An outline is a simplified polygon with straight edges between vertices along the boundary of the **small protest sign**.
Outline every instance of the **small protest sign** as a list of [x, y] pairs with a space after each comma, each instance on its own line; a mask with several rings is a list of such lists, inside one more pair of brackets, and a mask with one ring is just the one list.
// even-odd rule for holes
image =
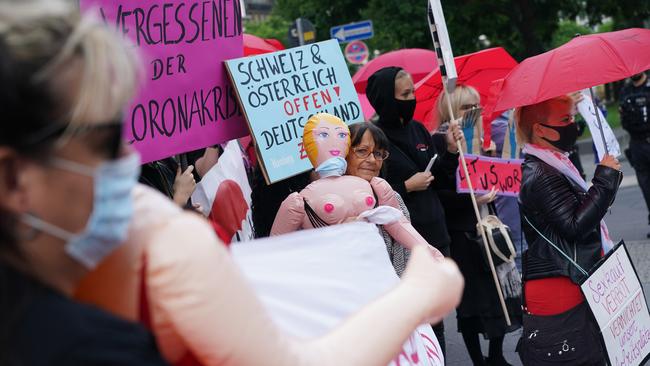
[[[306, 339], [321, 336], [334, 329], [344, 320], [384, 294], [400, 282], [389, 260], [383, 241], [374, 224], [358, 223], [336, 225], [321, 229], [305, 230], [244, 243], [235, 243], [230, 247], [233, 258], [255, 291], [273, 320], [282, 330], [296, 337]], [[429, 324], [423, 324], [416, 328], [403, 345], [402, 349], [389, 366], [419, 365], [424, 366], [444, 365], [444, 356]]]
[[262, 169], [268, 184], [296, 175], [312, 168], [302, 144], [303, 128], [310, 116], [323, 111], [340, 117], [345, 123], [362, 122], [363, 118], [359, 101], [339, 45], [335, 39], [271, 53], [226, 61], [227, 68], [236, 90], [252, 135], [256, 143]]
[[227, 141], [247, 134], [247, 129], [241, 115], [234, 91], [229, 82], [222, 62], [226, 59], [241, 57], [243, 53], [241, 3], [236, 0], [215, 0], [205, 1], [187, 0], [145, 1], [107, 0], [81, 0], [80, 5], [83, 11], [94, 13], [108, 25], [131, 40], [143, 60], [143, 78], [139, 92], [132, 104], [125, 112], [125, 139], [139, 151], [143, 162], [148, 162]]
[[600, 109], [594, 107], [594, 104], [590, 96], [589, 88], [581, 91], [583, 98], [577, 105], [578, 111], [584, 119], [591, 133], [598, 156], [598, 161], [602, 160], [606, 150], [604, 145], [599, 126], [597, 114], [598, 114], [602, 125], [602, 131], [607, 145], [607, 149], [610, 155], [616, 157], [620, 156], [621, 152], [619, 144], [616, 137]]
[[[504, 159], [465, 154], [469, 174], [475, 193], [488, 193], [494, 188], [498, 190], [497, 195], [517, 197], [519, 194], [522, 174], [521, 167], [523, 160], [519, 159]], [[469, 187], [465, 175], [459, 167], [456, 174], [457, 192], [462, 193], [469, 193]]]
[[581, 288], [598, 324], [606, 349], [610, 365], [621, 366], [635, 366], [643, 364], [650, 355], [650, 315], [641, 284], [629, 256], [625, 244], [621, 241], [598, 265], [588, 278], [582, 283]]

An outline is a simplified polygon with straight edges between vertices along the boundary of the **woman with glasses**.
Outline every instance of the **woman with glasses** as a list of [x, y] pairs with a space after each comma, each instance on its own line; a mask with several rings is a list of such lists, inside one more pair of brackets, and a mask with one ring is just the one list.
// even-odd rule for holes
[[[449, 245], [450, 241], [445, 222], [445, 214], [438, 196], [438, 189], [455, 186], [455, 172], [458, 165], [458, 148], [455, 141], [464, 137], [459, 127], [453, 127], [445, 134], [432, 136], [421, 123], [412, 119], [416, 104], [413, 81], [407, 72], [397, 67], [386, 67], [375, 72], [369, 79], [366, 91], [369, 101], [377, 113], [379, 118], [376, 124], [385, 134], [389, 141], [389, 155], [385, 163], [386, 179], [392, 187], [403, 199], [409, 211], [412, 225], [426, 241], [445, 255], [449, 256]], [[433, 327], [444, 353], [445, 349], [444, 336], [444, 326], [442, 323]], [[437, 160], [429, 167], [432, 158], [437, 155]]]
[[[509, 365], [503, 356], [502, 346], [505, 334], [518, 328], [520, 313], [515, 310], [520, 307], [520, 280], [514, 262], [501, 264], [497, 271], [502, 282], [519, 284], [507, 289], [515, 289], [514, 293], [504, 293], [507, 302], [513, 309], [511, 319], [513, 326], [508, 327], [505, 321], [494, 281], [486, 261], [486, 257], [482, 241], [477, 232], [477, 221], [470, 196], [466, 193], [457, 193], [455, 189], [440, 190], [440, 198], [445, 209], [447, 226], [451, 240], [451, 256], [459, 265], [467, 284], [463, 294], [463, 298], [456, 311], [457, 329], [461, 333], [473, 365]], [[480, 94], [472, 87], [458, 84], [450, 97], [444, 92], [440, 95], [437, 105], [438, 120], [442, 123], [440, 129], [445, 129], [450, 121], [447, 97], [455, 117], [459, 119], [461, 128], [468, 140], [462, 149], [475, 153], [481, 151], [482, 123], [480, 100]], [[480, 208], [492, 203], [496, 197], [496, 190], [476, 198]], [[489, 339], [489, 355], [486, 360], [482, 353], [479, 337], [480, 333]]]
[[[350, 125], [351, 152], [347, 155], [347, 170], [346, 174], [356, 176], [364, 179], [370, 182], [373, 178], [381, 175], [384, 161], [389, 157], [389, 142], [384, 133], [377, 127], [370, 123], [358, 123]], [[382, 228], [381, 232], [386, 245], [390, 260], [398, 276], [402, 275], [410, 256], [410, 250], [394, 240], [387, 231]], [[405, 217], [410, 220], [409, 212], [400, 195], [395, 191], [395, 196]]]

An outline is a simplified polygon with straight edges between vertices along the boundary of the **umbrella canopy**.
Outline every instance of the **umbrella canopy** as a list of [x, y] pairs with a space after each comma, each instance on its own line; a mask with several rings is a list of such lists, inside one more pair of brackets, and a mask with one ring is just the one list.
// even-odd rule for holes
[[368, 79], [373, 74], [380, 69], [391, 66], [404, 68], [412, 77], [415, 84], [437, 67], [437, 58], [435, 52], [427, 49], [401, 49], [386, 53], [377, 57], [366, 64], [357, 71], [352, 78], [357, 93], [365, 93]]
[[[460, 56], [454, 58], [458, 77], [457, 84], [472, 86], [479, 92], [483, 105], [488, 99], [491, 82], [504, 77], [518, 64], [504, 48], [498, 47]], [[443, 89], [442, 81], [439, 69], [437, 68], [415, 85], [417, 104], [414, 118], [422, 122], [430, 130], [435, 130], [437, 123], [435, 116], [437, 100]], [[490, 124], [493, 116], [483, 114], [484, 124]], [[489, 128], [484, 130], [489, 132]]]
[[559, 96], [594, 86], [620, 80], [641, 72], [650, 69], [650, 29], [631, 28], [626, 30], [581, 36], [575, 38], [560, 47], [539, 55], [525, 59], [503, 79], [495, 81], [487, 108], [496, 112], [505, 110], [515, 107], [533, 104]]
[[253, 35], [247, 34], [243, 34], [244, 56], [248, 56], [262, 54], [266, 53], [273, 52], [285, 49], [285, 48], [280, 41], [273, 39], [264, 39]]

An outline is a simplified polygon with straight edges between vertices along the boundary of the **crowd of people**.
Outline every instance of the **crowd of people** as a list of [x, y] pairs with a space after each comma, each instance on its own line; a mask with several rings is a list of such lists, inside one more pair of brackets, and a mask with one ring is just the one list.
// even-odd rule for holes
[[[607, 155], [599, 162], [590, 186], [568, 157], [578, 137], [572, 96], [562, 96], [509, 111], [492, 122], [490, 145], [483, 144], [482, 100], [474, 87], [459, 84], [452, 93], [442, 92], [436, 110], [439, 127], [432, 132], [413, 119], [416, 103], [412, 77], [400, 67], [383, 68], [369, 78], [366, 94], [377, 115], [376, 121], [349, 125], [332, 115], [315, 115], [306, 123], [304, 139], [314, 170], [268, 185], [253, 155], [243, 154], [252, 188], [252, 221], [256, 238], [354, 221], [366, 210], [389, 205], [392, 219], [377, 225], [400, 284], [325, 335], [312, 340], [295, 340], [276, 327], [222, 243], [231, 240], [205, 219], [190, 198], [197, 184], [217, 163], [222, 149], [219, 145], [141, 166], [138, 154], [122, 141], [122, 112], [137, 89], [138, 60], [123, 40], [94, 20], [64, 6], [28, 2], [0, 8], [0, 240], [0, 364], [15, 365], [153, 365], [164, 364], [191, 365], [388, 365], [415, 327], [429, 321], [444, 353], [445, 330], [442, 318], [455, 309], [459, 331], [474, 365], [509, 365], [502, 353], [505, 334], [523, 327], [523, 335], [517, 348], [524, 365], [560, 364], [585, 365], [606, 364], [599, 336], [578, 284], [612, 244], [603, 216], [614, 200], [623, 175], [617, 158]], [[455, 190], [461, 150], [500, 157], [505, 137], [513, 128], [522, 147], [523, 178], [519, 200], [492, 192], [472, 197]], [[629, 153], [647, 202], [650, 196], [650, 168], [646, 169], [649, 141], [648, 114], [634, 107], [649, 94], [650, 80], [642, 73], [621, 93], [623, 126], [634, 133]], [[498, 217], [507, 225], [518, 257], [493, 263], [484, 249], [473, 205]], [[360, 189], [341, 193], [342, 200], [331, 203], [319, 199], [329, 188], [342, 182]], [[368, 193], [361, 203], [349, 203], [347, 197], [361, 190]], [[342, 157], [325, 155], [320, 144], [343, 151]], [[564, 344], [571, 351], [552, 355], [545, 350]], [[320, 127], [341, 130], [338, 136], [318, 135]], [[480, 336], [490, 339], [487, 358], [481, 350]]]

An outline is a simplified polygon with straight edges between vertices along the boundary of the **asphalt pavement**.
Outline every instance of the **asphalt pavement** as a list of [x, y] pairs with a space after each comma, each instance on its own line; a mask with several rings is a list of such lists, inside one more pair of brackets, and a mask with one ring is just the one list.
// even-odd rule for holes
[[[650, 300], [648, 293], [650, 289], [650, 241], [645, 237], [650, 231], [648, 223], [648, 210], [638, 185], [634, 171], [627, 160], [621, 155], [622, 170], [624, 177], [615, 202], [610, 211], [605, 218], [612, 237], [615, 241], [624, 239], [644, 288], [646, 299]], [[447, 351], [447, 366], [461, 366], [472, 365], [461, 336], [457, 331], [455, 312], [445, 319]], [[522, 365], [515, 351], [515, 346], [521, 334], [521, 329], [507, 335], [504, 341], [504, 357], [513, 365]], [[588, 181], [593, 177], [593, 173], [596, 166], [590, 144], [584, 143], [581, 145], [581, 159]], [[482, 340], [483, 353], [487, 356], [488, 346], [488, 341]], [[623, 135], [618, 139], [622, 145], [627, 145], [627, 136]], [[617, 135], [622, 134], [622, 131], [616, 131]]]

